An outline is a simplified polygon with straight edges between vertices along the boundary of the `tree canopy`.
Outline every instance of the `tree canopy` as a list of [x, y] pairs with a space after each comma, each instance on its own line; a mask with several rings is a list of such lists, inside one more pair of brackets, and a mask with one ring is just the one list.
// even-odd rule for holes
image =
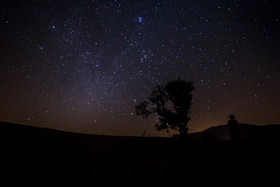
[[157, 85], [156, 89], [153, 90], [147, 99], [146, 99], [135, 107], [136, 114], [141, 116], [147, 118], [154, 113], [156, 118], [156, 124], [155, 126], [157, 130], [169, 129], [173, 129], [179, 131], [182, 136], [186, 136], [188, 131], [187, 124], [190, 119], [190, 110], [192, 103], [192, 98], [194, 87], [191, 81], [182, 80], [178, 78], [177, 80], [169, 82], [164, 85]]

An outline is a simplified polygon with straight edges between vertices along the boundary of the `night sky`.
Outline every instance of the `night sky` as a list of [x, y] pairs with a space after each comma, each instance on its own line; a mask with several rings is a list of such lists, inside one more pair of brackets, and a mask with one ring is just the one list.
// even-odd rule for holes
[[276, 0], [230, 0], [226, 1], [210, 0], [177, 1], [141, 0], [88, 1], [64, 0], [1, 0], [0, 5], [0, 121], [5, 121], [76, 132], [113, 135], [139, 135], [140, 128], [147, 128], [149, 136], [169, 136], [164, 132], [155, 132], [153, 118], [147, 120], [135, 115], [134, 107], [146, 98], [157, 84], [164, 84], [177, 78], [193, 81], [195, 86], [190, 124], [190, 132], [200, 131], [213, 126], [227, 123], [228, 117], [233, 112], [239, 122], [261, 125], [280, 123], [280, 2]]

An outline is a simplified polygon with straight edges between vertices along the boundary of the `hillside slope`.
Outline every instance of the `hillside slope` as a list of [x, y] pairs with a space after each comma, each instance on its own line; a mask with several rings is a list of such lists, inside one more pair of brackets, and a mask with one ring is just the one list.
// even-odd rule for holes
[[[19, 185], [38, 186], [122, 186], [126, 185], [135, 186], [174, 186], [178, 185], [195, 186], [240, 186], [241, 183], [248, 186], [257, 185], [268, 186], [279, 183], [277, 170], [280, 166], [279, 159], [279, 142], [274, 140], [264, 141], [257, 139], [244, 140], [239, 142], [221, 141], [213, 141], [225, 126], [214, 127], [198, 134], [193, 135], [203, 137], [203, 141], [195, 141], [183, 142], [176, 139], [166, 138], [121, 137], [113, 136], [91, 135], [80, 134], [6, 123], [0, 123], [0, 130], [1, 161], [2, 181], [8, 182], [9, 186]], [[267, 127], [269, 132], [277, 126]], [[243, 128], [256, 128], [249, 125]]]
[[[248, 124], [239, 124], [239, 129], [240, 139], [249, 141], [250, 140], [271, 141], [275, 140], [278, 141], [280, 140], [280, 125], [271, 125], [273, 124], [263, 126], [259, 126]], [[230, 137], [228, 125], [221, 125], [219, 126], [211, 127], [201, 132], [195, 133], [193, 133], [189, 135], [191, 140], [194, 141], [216, 141], [226, 141], [230, 140]]]

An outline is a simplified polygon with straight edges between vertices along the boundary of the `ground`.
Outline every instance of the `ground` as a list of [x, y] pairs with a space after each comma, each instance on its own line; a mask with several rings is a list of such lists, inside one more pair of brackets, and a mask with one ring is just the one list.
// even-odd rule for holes
[[77, 134], [5, 123], [1, 123], [1, 159], [2, 181], [11, 186], [17, 185], [42, 186], [150, 186], [210, 186], [251, 186], [255, 185], [272, 186], [279, 186], [278, 173], [280, 164], [279, 144], [278, 138], [264, 140], [259, 138], [241, 140], [236, 142], [212, 140], [190, 141], [185, 142], [179, 139], [169, 138], [125, 137]]

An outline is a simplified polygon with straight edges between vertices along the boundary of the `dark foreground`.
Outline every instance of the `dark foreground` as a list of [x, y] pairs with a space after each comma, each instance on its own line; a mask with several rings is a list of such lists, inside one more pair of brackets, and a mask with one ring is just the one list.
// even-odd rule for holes
[[159, 138], [121, 137], [76, 134], [46, 129], [42, 129], [5, 123], [0, 123], [1, 143], [1, 183], [5, 186], [94, 186], [187, 186], [252, 186], [256, 185], [263, 186], [279, 186], [280, 182], [279, 174], [280, 162], [279, 143], [278, 138], [258, 138], [242, 140], [237, 142], [208, 140], [183, 142], [177, 139]]

